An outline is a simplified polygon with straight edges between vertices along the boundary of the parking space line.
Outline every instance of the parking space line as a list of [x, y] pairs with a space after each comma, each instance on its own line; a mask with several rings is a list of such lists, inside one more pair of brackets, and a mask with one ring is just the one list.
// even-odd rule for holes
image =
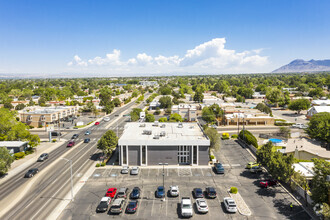
[[179, 168], [177, 168], [178, 176], [180, 176], [179, 173]]
[[166, 207], [166, 212], [165, 213], [167, 217], [167, 211], [168, 199], [165, 199], [165, 204], [166, 202], [165, 206], [166, 205], [165, 209]]
[[149, 167], [148, 172], [148, 176], [149, 178], [150, 169]]
[[152, 217], [154, 205], [155, 201], [155, 199], [153, 199], [153, 201], [151, 211], [151, 215]]
[[200, 169], [202, 174], [202, 176], [204, 176], [203, 169]]
[[190, 174], [191, 177], [192, 175], [192, 170], [193, 169], [189, 168]]
[[138, 216], [139, 215], [139, 211], [142, 207], [143, 195], [144, 191], [141, 192], [141, 197], [139, 198], [141, 198], [139, 206], [141, 208], [138, 208], [137, 215]]
[[167, 176], [169, 176], [168, 172], [168, 168], [166, 168], [167, 172]]

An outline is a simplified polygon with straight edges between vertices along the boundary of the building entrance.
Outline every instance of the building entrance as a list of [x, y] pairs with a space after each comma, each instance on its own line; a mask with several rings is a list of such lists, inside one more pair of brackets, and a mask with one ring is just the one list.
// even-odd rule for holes
[[178, 146], [178, 163], [182, 165], [185, 165], [190, 164], [190, 146]]

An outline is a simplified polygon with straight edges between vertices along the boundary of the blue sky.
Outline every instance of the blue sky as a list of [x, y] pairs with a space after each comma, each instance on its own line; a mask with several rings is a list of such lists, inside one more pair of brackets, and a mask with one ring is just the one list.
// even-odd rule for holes
[[182, 0], [178, 1], [104, 0], [91, 1], [75, 0], [56, 0], [51, 1], [37, 0], [2, 0], [0, 6], [0, 73], [44, 73], [48, 74], [65, 72], [74, 73], [96, 73], [113, 75], [120, 74], [130, 75], [148, 73], [154, 74], [167, 73], [222, 73], [269, 72], [295, 59], [330, 59], [330, 40], [330, 1], [278, 0], [250, 0], [206, 1]]

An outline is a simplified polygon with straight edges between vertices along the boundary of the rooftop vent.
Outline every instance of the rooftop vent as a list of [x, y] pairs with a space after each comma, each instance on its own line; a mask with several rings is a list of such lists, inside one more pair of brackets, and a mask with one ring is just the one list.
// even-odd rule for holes
[[146, 127], [146, 124], [140, 124], [139, 128], [140, 127]]
[[160, 136], [163, 137], [167, 134], [166, 133], [165, 131], [161, 131]]
[[158, 135], [156, 135], [152, 138], [155, 139], [159, 139], [161, 137]]
[[181, 123], [179, 123], [178, 126], [178, 128], [183, 128], [183, 124]]
[[188, 128], [193, 129], [194, 129], [194, 126], [191, 126]]
[[143, 134], [147, 135], [151, 135], [152, 133], [152, 131], [150, 130], [143, 130]]
[[163, 124], [159, 127], [164, 128], [167, 126], [164, 124]]
[[153, 126], [157, 126], [158, 128], [159, 122], [157, 121], [155, 121], [153, 125]]

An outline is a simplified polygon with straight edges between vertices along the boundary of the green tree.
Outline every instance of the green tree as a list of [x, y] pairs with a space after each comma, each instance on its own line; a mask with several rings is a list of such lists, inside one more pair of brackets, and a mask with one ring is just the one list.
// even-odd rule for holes
[[179, 113], [173, 113], [175, 114], [171, 114], [170, 117], [170, 121], [173, 122], [182, 122], [183, 120], [181, 116], [182, 115], [177, 114]]
[[205, 130], [205, 134], [209, 137], [210, 141], [210, 147], [216, 150], [217, 152], [220, 148], [220, 135], [217, 130], [213, 128], [207, 127]]
[[270, 165], [272, 156], [273, 149], [273, 145], [272, 142], [269, 142], [267, 143], [257, 150], [256, 156], [257, 158], [257, 162], [264, 166], [268, 167]]
[[172, 104], [173, 104], [170, 96], [164, 96], [159, 99], [160, 107], [163, 108], [171, 108]]
[[305, 130], [308, 135], [312, 138], [325, 142], [329, 145], [330, 143], [330, 113], [326, 112], [321, 112], [323, 113], [320, 113], [313, 115], [308, 124], [308, 126]]
[[158, 121], [161, 122], [167, 122], [167, 118], [166, 117], [162, 117], [161, 119], [160, 117]]
[[325, 161], [325, 160], [313, 158], [312, 160], [314, 163], [314, 169], [313, 167], [314, 174], [313, 178], [311, 182], [311, 189], [312, 197], [311, 195], [312, 200], [316, 203], [327, 203], [328, 201], [328, 193], [327, 193], [330, 188], [330, 182], [326, 181], [328, 175], [330, 175], [330, 162]]
[[142, 109], [136, 108], [134, 108], [130, 113], [131, 121], [138, 121], [140, 118], [140, 112], [142, 112]]
[[28, 139], [29, 143], [28, 143], [30, 147], [30, 148], [34, 148], [38, 146], [40, 143], [40, 139], [39, 135], [30, 135]]
[[145, 117], [146, 122], [154, 122], [155, 120], [155, 119], [154, 115], [150, 114], [147, 114]]
[[210, 108], [206, 106], [206, 108], [205, 106], [202, 110], [202, 119], [208, 123], [214, 122], [216, 118], [214, 113], [213, 112]]
[[10, 154], [6, 147], [0, 147], [0, 175], [3, 175], [9, 171], [7, 170], [11, 167], [11, 163], [15, 160], [14, 159]]
[[165, 87], [163, 86], [159, 88], [159, 93], [162, 95], [170, 95], [172, 93], [172, 89], [170, 87], [166, 86]]
[[287, 127], [280, 127], [279, 130], [279, 134], [283, 135], [282, 136], [286, 138], [290, 138], [291, 136], [291, 129]]
[[[109, 106], [111, 105], [112, 91], [110, 88], [106, 87], [105, 87], [100, 90], [99, 98], [100, 100], [100, 106]], [[109, 114], [108, 112], [107, 114]]]
[[25, 105], [22, 103], [18, 104], [15, 108], [15, 110], [21, 110], [25, 108]]
[[116, 147], [118, 143], [118, 138], [113, 130], [108, 130], [100, 139], [97, 144], [97, 148], [101, 150], [102, 150], [105, 155], [109, 155], [113, 152]]
[[311, 90], [310, 91], [308, 95], [311, 97], [314, 97], [319, 98], [324, 96], [325, 94], [322, 89], [322, 88], [319, 87]]
[[271, 90], [266, 93], [266, 97], [270, 102], [275, 103], [275, 104], [277, 108], [280, 101], [281, 103], [284, 99], [284, 97], [282, 91], [276, 88]]
[[38, 101], [38, 105], [42, 107], [46, 106], [46, 101], [45, 97], [41, 96], [43, 97], [40, 97]]
[[204, 98], [203, 92], [201, 88], [199, 87], [198, 87], [195, 92], [193, 99], [195, 102], [202, 102]]
[[309, 100], [307, 99], [298, 99], [293, 101], [289, 104], [288, 108], [293, 111], [297, 111], [299, 115], [302, 110], [308, 110], [311, 104]]

